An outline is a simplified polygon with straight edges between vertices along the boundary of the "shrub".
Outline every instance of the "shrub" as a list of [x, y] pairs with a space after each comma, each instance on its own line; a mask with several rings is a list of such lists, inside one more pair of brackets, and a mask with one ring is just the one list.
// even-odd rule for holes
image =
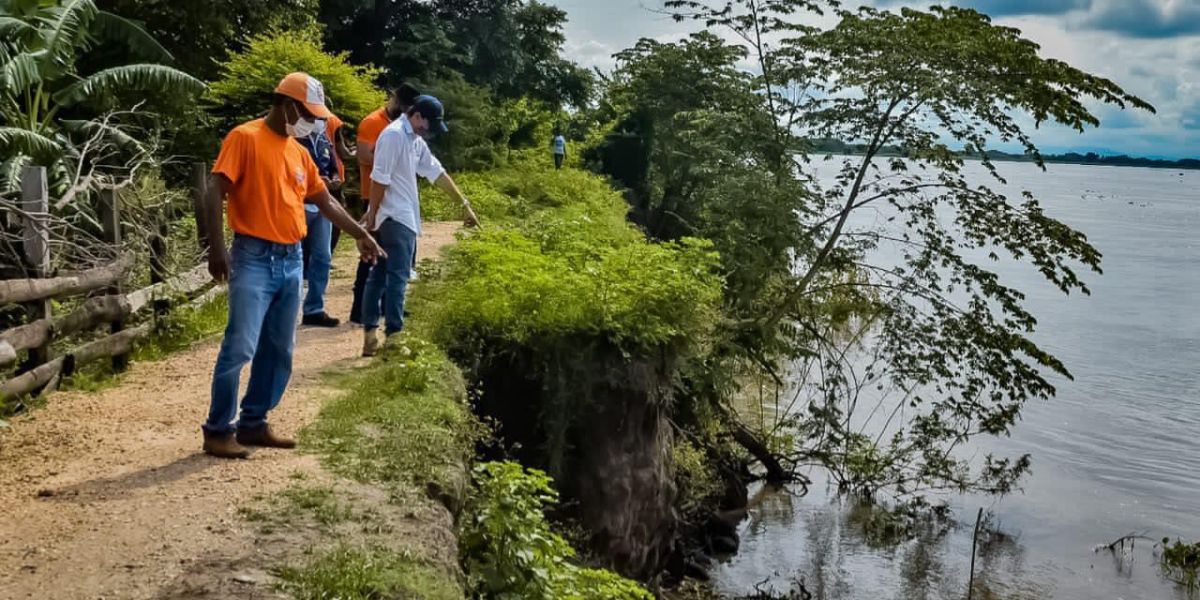
[[648, 242], [624, 220], [624, 202], [600, 178], [572, 170], [538, 173], [512, 168], [465, 177], [462, 184], [490, 226], [449, 250], [436, 281], [419, 295], [438, 299], [425, 304], [436, 340], [453, 350], [472, 340], [488, 339], [544, 349], [573, 336], [606, 339], [628, 352], [639, 353], [703, 341], [715, 322], [721, 282], [715, 273], [717, 258], [708, 242], [690, 239], [664, 245]]
[[329, 53], [324, 51], [318, 29], [313, 28], [291, 31], [279, 30], [250, 37], [244, 50], [234, 53], [221, 65], [221, 76], [211, 84], [207, 98], [220, 105], [218, 112], [235, 122], [251, 119], [265, 111], [268, 106], [270, 95], [280, 80], [290, 72], [303, 71], [321, 81], [326, 90], [328, 107], [348, 123], [355, 122], [384, 103], [387, 95], [373, 84], [383, 70], [370, 66], [351, 65], [348, 53]]
[[575, 552], [562, 537], [552, 531], [542, 512], [557, 502], [557, 495], [548, 476], [538, 470], [527, 470], [513, 461], [478, 464], [474, 472], [476, 485], [470, 501], [470, 514], [460, 535], [460, 543], [472, 592], [499, 600], [649, 600], [654, 597], [636, 583], [604, 570], [582, 568], [570, 563]]

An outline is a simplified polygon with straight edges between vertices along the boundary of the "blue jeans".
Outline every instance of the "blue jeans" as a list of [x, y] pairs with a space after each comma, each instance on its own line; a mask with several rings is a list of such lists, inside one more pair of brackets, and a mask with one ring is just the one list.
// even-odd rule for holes
[[388, 219], [377, 230], [377, 240], [390, 258], [380, 260], [372, 268], [364, 290], [363, 321], [364, 330], [372, 330], [378, 328], [380, 319], [380, 306], [385, 290], [387, 301], [383, 307], [386, 334], [390, 335], [403, 330], [403, 315], [406, 286], [411, 275], [412, 263], [416, 246], [416, 233], [398, 222]]
[[304, 277], [308, 283], [308, 289], [303, 302], [303, 315], [323, 314], [325, 310], [325, 295], [329, 280], [332, 257], [331, 239], [332, 235], [332, 223], [319, 212], [306, 212], [308, 234], [303, 243], [305, 268]]
[[235, 236], [231, 250], [231, 272], [228, 295], [229, 307], [228, 323], [214, 370], [209, 417], [203, 428], [212, 433], [229, 433], [238, 408], [237, 396], [241, 372], [246, 363], [252, 361], [248, 388], [242, 402], [238, 427], [254, 428], [265, 424], [267, 415], [280, 401], [291, 375], [297, 313], [300, 305], [302, 261], [300, 244], [278, 244], [239, 234]]

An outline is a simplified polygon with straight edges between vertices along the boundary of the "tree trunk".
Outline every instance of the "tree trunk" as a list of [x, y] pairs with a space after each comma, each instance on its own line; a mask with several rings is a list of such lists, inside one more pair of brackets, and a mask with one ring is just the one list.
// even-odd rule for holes
[[778, 485], [789, 482], [794, 478], [791, 472], [784, 468], [777, 455], [772, 452], [750, 429], [737, 420], [736, 416], [731, 413], [727, 413], [727, 418], [734, 440], [751, 454], [767, 471], [767, 482], [774, 485]]
[[124, 256], [110, 264], [70, 276], [42, 279], [24, 279], [0, 281], [0, 305], [33, 301], [41, 299], [83, 294], [116, 283], [134, 264], [133, 256]]

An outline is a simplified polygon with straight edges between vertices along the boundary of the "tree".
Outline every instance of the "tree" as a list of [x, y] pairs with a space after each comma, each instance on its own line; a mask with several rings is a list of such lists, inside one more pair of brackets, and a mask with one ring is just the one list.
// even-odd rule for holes
[[[45, 225], [53, 233], [56, 261], [77, 268], [104, 257], [108, 245], [95, 243], [100, 233], [93, 200], [98, 188], [119, 188], [132, 184], [140, 171], [155, 167], [156, 134], [140, 126], [150, 120], [140, 100], [150, 95], [195, 98], [205, 87], [198, 79], [157, 62], [133, 62], [137, 59], [166, 62], [172, 57], [151, 36], [134, 24], [118, 16], [98, 10], [92, 0], [0, 0], [0, 140], [0, 210], [6, 214], [20, 210], [16, 202], [22, 167], [29, 165], [47, 166], [53, 199]], [[0, 228], [0, 255], [8, 266], [22, 263], [18, 232]], [[125, 213], [127, 223], [136, 219], [131, 210]]]
[[529, 97], [546, 102], [557, 108], [564, 105], [585, 106], [590, 96], [593, 83], [591, 73], [560, 57], [565, 37], [561, 29], [568, 18], [564, 10], [532, 0], [442, 0], [438, 5], [438, 17], [447, 24], [450, 36], [459, 48], [457, 69], [471, 82], [490, 86], [504, 98]]
[[[73, 143], [81, 139], [93, 139], [98, 131], [102, 137], [124, 148], [138, 151], [140, 143], [110, 120], [94, 118], [119, 106], [129, 94], [160, 94], [195, 95], [204, 89], [203, 83], [181, 71], [153, 62], [131, 63], [129, 57], [169, 60], [170, 56], [151, 36], [128, 20], [99, 10], [91, 0], [6, 0], [0, 3], [0, 28], [6, 41], [0, 45], [0, 172], [7, 193], [12, 191], [21, 166], [32, 163], [50, 166], [60, 187], [68, 178], [62, 161], [80, 158]], [[93, 71], [79, 71], [78, 60], [103, 43], [120, 42], [126, 50], [126, 61]]]
[[203, 2], [168, 0], [95, 0], [100, 8], [138, 23], [175, 56], [181, 69], [205, 81], [216, 78], [221, 63], [229, 53], [240, 50], [248, 38], [267, 32], [274, 27], [297, 29], [313, 23], [316, 15], [318, 0], [207, 0]]
[[323, 0], [321, 8], [322, 22], [326, 24], [326, 39], [331, 48], [350, 52], [354, 62], [368, 62], [386, 67], [388, 85], [407, 80], [432, 81], [447, 80], [461, 74], [469, 84], [488, 86], [502, 98], [517, 99], [528, 96], [548, 103], [557, 108], [564, 105], [584, 106], [589, 100], [593, 83], [591, 74], [561, 57], [565, 11], [534, 1], [516, 0], [440, 0], [433, 2], [406, 0]]
[[[759, 313], [736, 327], [734, 361], [755, 366], [770, 377], [773, 403], [785, 409], [765, 426], [767, 433], [789, 432], [800, 439], [790, 458], [824, 463], [845, 487], [869, 497], [886, 490], [902, 497], [932, 489], [1010, 492], [1030, 465], [1029, 457], [989, 457], [974, 469], [955, 452], [976, 435], [1008, 435], [1026, 402], [1054, 396], [1050, 373], [1070, 377], [1065, 365], [1029, 339], [1037, 320], [1023, 306], [1024, 293], [1007, 285], [986, 264], [1004, 254], [1031, 264], [1064, 293], [1089, 292], [1078, 271], [1099, 271], [1100, 254], [1082, 234], [1047, 215], [1029, 191], [1013, 199], [993, 184], [1005, 182], [985, 154], [993, 141], [1020, 143], [1040, 165], [1041, 158], [1020, 117], [1062, 123], [1081, 131], [1099, 123], [1084, 101], [1153, 110], [1112, 82], [1039, 55], [1039, 48], [1014, 29], [994, 25], [986, 15], [965, 8], [837, 11], [838, 25], [822, 30], [796, 24], [795, 16], [826, 5], [800, 0], [735, 0], [717, 3], [671, 0], [665, 5], [681, 19], [696, 19], [733, 32], [760, 72], [753, 78], [759, 109], [773, 125], [758, 183], [767, 188], [806, 181], [805, 207], [796, 213], [807, 240], [796, 240], [789, 263], [756, 273]], [[821, 185], [802, 149], [807, 140], [833, 139], [862, 144], [863, 155], [837, 159], [840, 172], [831, 185]], [[987, 167], [991, 181], [967, 179], [964, 155], [945, 141], [951, 139]], [[879, 208], [888, 222], [880, 228], [855, 225], [854, 213]], [[895, 264], [876, 259], [882, 245], [898, 249]], [[768, 203], [782, 197], [754, 187], [751, 192]], [[898, 391], [892, 396], [870, 396], [875, 387]], [[882, 156], [886, 148], [899, 148], [903, 156]], [[727, 244], [756, 244], [750, 235]]]
[[325, 88], [330, 109], [347, 121], [356, 121], [384, 104], [387, 95], [372, 83], [382, 74], [379, 69], [369, 66], [358, 66], [351, 64], [347, 53], [330, 54], [323, 50], [319, 31], [315, 28], [271, 32], [251, 37], [245, 49], [234, 53], [221, 66], [221, 75], [211, 84], [209, 98], [218, 106], [217, 111], [229, 120], [228, 125], [247, 120], [263, 113], [269, 105], [271, 94], [280, 80], [289, 73], [301, 70], [321, 81]]

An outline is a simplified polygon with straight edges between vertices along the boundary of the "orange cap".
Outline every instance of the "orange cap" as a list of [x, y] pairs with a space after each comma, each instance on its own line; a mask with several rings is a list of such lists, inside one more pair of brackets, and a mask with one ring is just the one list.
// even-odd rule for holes
[[319, 80], [301, 72], [293, 72], [282, 79], [274, 92], [301, 102], [315, 117], [323, 119], [329, 119], [334, 116], [325, 106], [325, 95], [323, 87]]

